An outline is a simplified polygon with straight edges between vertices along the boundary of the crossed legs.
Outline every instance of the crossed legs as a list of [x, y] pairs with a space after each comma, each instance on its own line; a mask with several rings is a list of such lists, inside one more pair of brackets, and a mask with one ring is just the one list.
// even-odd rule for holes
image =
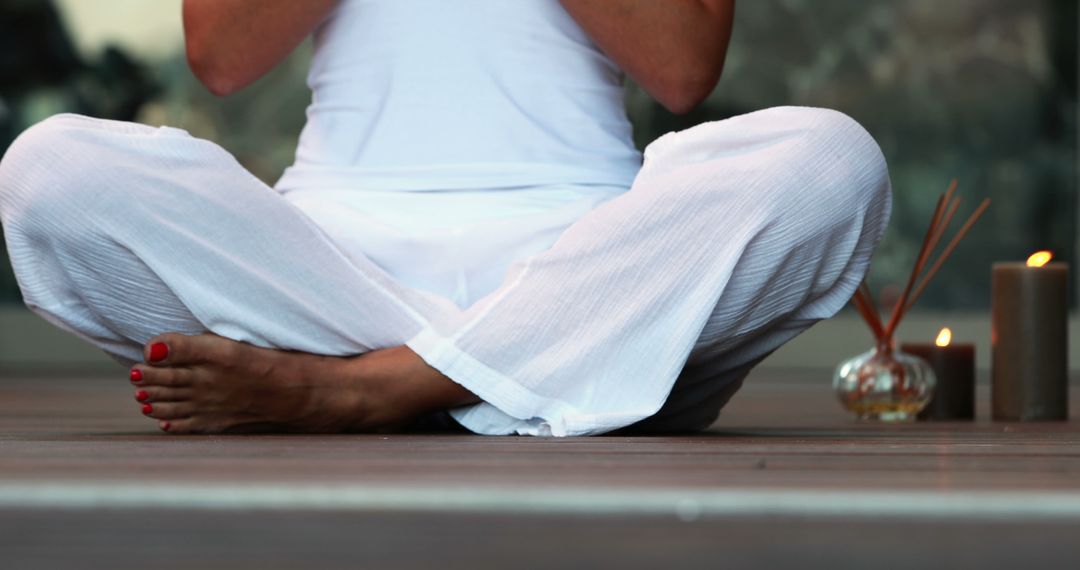
[[[871, 138], [847, 117], [826, 110], [785, 108], [761, 112], [663, 137], [646, 150], [646, 163], [632, 190], [604, 204], [571, 226], [550, 250], [515, 265], [503, 286], [463, 312], [437, 297], [403, 287], [370, 262], [344, 257], [310, 220], [248, 174], [218, 146], [176, 131], [69, 116], [53, 118], [23, 134], [0, 163], [0, 206], [11, 257], [27, 304], [39, 314], [130, 364], [141, 374], [138, 396], [171, 432], [212, 432], [236, 429], [331, 431], [393, 427], [424, 411], [454, 407], [457, 420], [479, 433], [581, 434], [608, 431], [648, 418], [713, 417], [747, 369], [786, 340], [842, 307], [863, 275], [888, 218], [889, 188], [883, 160]], [[159, 341], [169, 348], [166, 358], [150, 359]]]
[[[139, 408], [172, 433], [261, 430], [316, 431], [367, 430], [395, 426], [419, 414], [469, 402], [473, 396], [400, 346], [423, 326], [448, 319], [459, 310], [445, 300], [401, 286], [374, 265], [346, 259], [303, 214], [241, 168], [223, 149], [175, 130], [61, 114], [33, 127], [20, 137], [0, 162], [0, 205], [9, 252], [27, 305], [46, 319], [96, 345], [130, 368]], [[150, 347], [160, 342], [159, 357], [151, 361]]]

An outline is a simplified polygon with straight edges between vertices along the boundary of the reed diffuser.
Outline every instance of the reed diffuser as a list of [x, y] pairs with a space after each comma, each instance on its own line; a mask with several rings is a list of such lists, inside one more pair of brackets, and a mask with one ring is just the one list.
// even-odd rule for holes
[[929, 263], [933, 253], [942, 239], [960, 204], [960, 198], [954, 195], [958, 184], [954, 179], [945, 193], [939, 197], [910, 276], [887, 321], [882, 321], [869, 286], [863, 280], [852, 299], [854, 307], [869, 327], [876, 345], [870, 350], [843, 362], [837, 367], [834, 377], [834, 388], [843, 406], [860, 418], [888, 421], [912, 421], [931, 399], [936, 381], [932, 369], [925, 360], [897, 349], [894, 340], [896, 330], [905, 314], [917, 301], [933, 277], [956, 248], [959, 243], [989, 206], [990, 200], [986, 199], [978, 206], [943, 249], [933, 263]]

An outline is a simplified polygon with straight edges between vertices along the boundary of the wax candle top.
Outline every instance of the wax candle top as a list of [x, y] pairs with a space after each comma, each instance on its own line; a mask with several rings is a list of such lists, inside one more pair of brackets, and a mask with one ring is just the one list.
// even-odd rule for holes
[[1029, 267], [1042, 267], [1048, 263], [1053, 257], [1052, 252], [1044, 250], [1043, 251], [1039, 251], [1028, 257], [1026, 265]]
[[1015, 261], [993, 262], [992, 267], [995, 272], [1002, 271], [1013, 273], [1022, 273], [1063, 272], [1067, 271], [1069, 264], [1063, 261], [1054, 260], [1040, 266], [1034, 266], [1030, 265], [1025, 261]]
[[936, 346], [941, 347], [946, 347], [950, 344], [952, 336], [951, 330], [947, 326], [941, 330], [936, 338], [935, 342]]

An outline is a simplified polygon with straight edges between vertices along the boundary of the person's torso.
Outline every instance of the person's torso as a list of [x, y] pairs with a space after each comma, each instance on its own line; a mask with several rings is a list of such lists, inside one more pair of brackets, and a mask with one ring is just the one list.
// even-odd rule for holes
[[315, 53], [308, 79], [313, 95], [295, 161], [276, 186], [283, 191], [310, 188], [386, 190], [455, 190], [575, 184], [629, 186], [640, 165], [640, 155], [631, 142], [631, 128], [623, 107], [622, 72], [592, 42], [556, 0], [344, 0], [315, 32]]

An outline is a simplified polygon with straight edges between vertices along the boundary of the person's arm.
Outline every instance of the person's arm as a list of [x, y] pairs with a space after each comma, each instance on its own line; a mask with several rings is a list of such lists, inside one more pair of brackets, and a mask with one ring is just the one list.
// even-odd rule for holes
[[562, 5], [598, 46], [644, 89], [674, 114], [688, 112], [706, 98], [719, 80], [731, 32], [735, 0], [561, 0]]
[[331, 11], [338, 0], [183, 0], [183, 20], [187, 59], [194, 74], [215, 95], [226, 95], [242, 89], [267, 73], [298, 46]]

